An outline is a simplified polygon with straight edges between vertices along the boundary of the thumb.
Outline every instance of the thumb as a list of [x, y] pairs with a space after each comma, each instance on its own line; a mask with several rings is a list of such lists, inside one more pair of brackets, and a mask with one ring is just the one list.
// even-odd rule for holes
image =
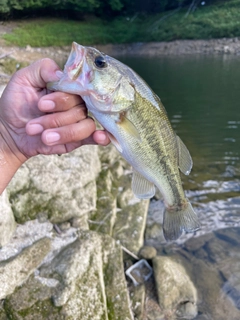
[[45, 88], [47, 82], [59, 80], [61, 73], [59, 66], [51, 59], [47, 58], [44, 58], [33, 63], [27, 67], [19, 70], [15, 75], [15, 81], [19, 81], [24, 85], [29, 85], [36, 88]]

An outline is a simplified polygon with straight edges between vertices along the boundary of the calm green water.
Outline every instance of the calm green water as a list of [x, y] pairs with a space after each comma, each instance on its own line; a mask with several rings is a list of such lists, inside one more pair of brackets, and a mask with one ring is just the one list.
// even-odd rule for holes
[[[186, 144], [192, 156], [194, 165], [190, 176], [182, 176], [184, 188], [198, 215], [202, 225], [201, 230], [194, 235], [184, 235], [175, 246], [175, 252], [185, 258], [192, 269], [191, 276], [198, 291], [199, 300], [198, 305], [199, 312], [196, 319], [222, 320], [229, 319], [234, 320], [240, 319], [240, 187], [240, 57], [233, 56], [192, 56], [176, 57], [140, 58], [134, 57], [121, 59], [141, 75], [159, 96], [165, 106], [174, 129]], [[164, 254], [164, 244], [155, 242], [155, 246]]]

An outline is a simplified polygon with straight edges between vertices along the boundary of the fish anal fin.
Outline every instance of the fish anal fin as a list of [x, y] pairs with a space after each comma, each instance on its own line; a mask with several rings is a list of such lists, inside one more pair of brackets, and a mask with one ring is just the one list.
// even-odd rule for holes
[[177, 136], [178, 154], [178, 164], [180, 171], [186, 175], [190, 174], [192, 167], [193, 164], [191, 156], [187, 148], [180, 138]]
[[119, 120], [115, 123], [119, 126], [124, 130], [130, 135], [140, 141], [141, 141], [140, 135], [136, 127], [127, 117], [127, 111], [124, 111], [119, 114]]
[[198, 220], [197, 216], [192, 207], [190, 203], [190, 202], [187, 201], [187, 203], [183, 210], [177, 211], [175, 211], [166, 209], [164, 216], [163, 223], [163, 230], [164, 236], [167, 241], [170, 240], [176, 240], [180, 237], [183, 232], [184, 231], [188, 233], [193, 232], [199, 229], [200, 228], [200, 224]]
[[134, 170], [133, 172], [132, 183], [132, 190], [136, 197], [140, 198], [141, 199], [147, 199], [152, 198], [155, 194], [155, 185], [142, 176], [141, 174]]

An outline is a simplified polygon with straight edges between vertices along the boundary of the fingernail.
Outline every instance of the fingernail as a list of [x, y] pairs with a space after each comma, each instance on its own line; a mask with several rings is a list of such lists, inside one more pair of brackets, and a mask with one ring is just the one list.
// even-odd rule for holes
[[30, 135], [34, 135], [39, 134], [42, 132], [43, 132], [44, 129], [42, 125], [38, 124], [29, 124], [28, 128], [28, 132]]
[[50, 132], [46, 134], [46, 139], [47, 143], [51, 144], [56, 142], [60, 140], [60, 135], [56, 132]]
[[60, 79], [62, 77], [63, 73], [61, 70], [57, 70], [55, 73], [58, 78]]
[[107, 139], [106, 134], [104, 131], [98, 131], [98, 139], [99, 143], [105, 143], [106, 141], [106, 137]]
[[44, 100], [43, 102], [42, 100], [41, 109], [43, 111], [50, 111], [54, 109], [55, 107], [55, 103], [51, 100]]

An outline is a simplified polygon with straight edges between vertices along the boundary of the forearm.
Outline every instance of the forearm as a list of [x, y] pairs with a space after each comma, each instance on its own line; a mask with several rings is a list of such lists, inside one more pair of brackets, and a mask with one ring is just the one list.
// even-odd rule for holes
[[3, 125], [1, 121], [0, 122], [0, 194], [3, 194], [2, 193], [9, 183], [16, 172], [19, 168], [26, 160], [26, 159], [20, 152], [16, 146], [4, 125]]

